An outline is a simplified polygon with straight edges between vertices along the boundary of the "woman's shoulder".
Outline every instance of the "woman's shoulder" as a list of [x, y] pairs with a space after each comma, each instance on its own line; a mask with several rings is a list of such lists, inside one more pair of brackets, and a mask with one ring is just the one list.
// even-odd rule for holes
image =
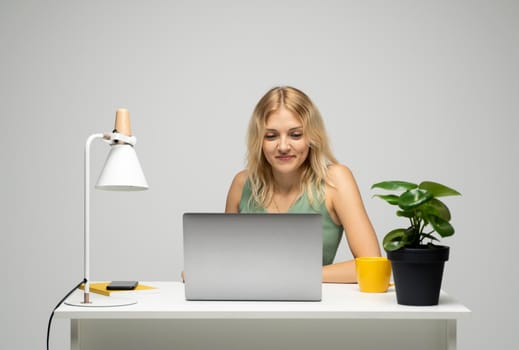
[[245, 169], [243, 170], [242, 170], [235, 175], [233, 180], [233, 184], [239, 187], [243, 188], [246, 182], [248, 177], [248, 173], [246, 169]]
[[244, 187], [246, 183], [247, 179], [247, 170], [242, 170], [235, 175], [232, 181], [228, 194], [226, 204], [226, 212], [239, 212], [239, 205]]
[[247, 170], [241, 170], [241, 171], [237, 173], [234, 177], [232, 181], [231, 188], [231, 190], [235, 196], [240, 196], [241, 198], [241, 194], [247, 182], [248, 177], [248, 173]]
[[334, 184], [339, 184], [344, 182], [345, 181], [349, 181], [354, 180], [353, 175], [350, 169], [345, 165], [339, 163], [335, 163], [328, 166], [328, 177], [330, 182]]

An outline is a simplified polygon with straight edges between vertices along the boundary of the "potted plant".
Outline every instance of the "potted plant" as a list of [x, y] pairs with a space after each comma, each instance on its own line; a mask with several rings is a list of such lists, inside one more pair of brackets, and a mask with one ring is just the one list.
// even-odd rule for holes
[[441, 184], [429, 181], [425, 181], [418, 184], [402, 181], [384, 181], [373, 185], [371, 189], [380, 189], [389, 191], [394, 193], [374, 195], [397, 207], [396, 216], [407, 218], [410, 222], [409, 226], [392, 230], [386, 234], [383, 240], [383, 247], [387, 254], [392, 266], [398, 304], [411, 305], [437, 305], [439, 300], [444, 263], [449, 257], [449, 247], [435, 244], [439, 239], [454, 235], [455, 230], [450, 223], [451, 215], [448, 208], [438, 197], [461, 195], [458, 191]]

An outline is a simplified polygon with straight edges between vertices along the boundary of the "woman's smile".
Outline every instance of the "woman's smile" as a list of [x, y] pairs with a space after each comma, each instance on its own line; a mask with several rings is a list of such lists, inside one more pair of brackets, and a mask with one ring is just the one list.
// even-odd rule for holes
[[276, 160], [277, 159], [283, 162], [287, 162], [292, 160], [296, 158], [296, 156], [294, 155], [279, 155], [281, 156], [276, 156]]

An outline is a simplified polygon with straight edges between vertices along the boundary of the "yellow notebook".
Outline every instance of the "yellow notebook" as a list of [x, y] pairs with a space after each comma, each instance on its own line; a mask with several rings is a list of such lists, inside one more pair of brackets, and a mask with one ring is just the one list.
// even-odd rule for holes
[[[154, 293], [158, 292], [158, 288], [152, 286], [144, 285], [139, 283], [135, 289], [131, 290], [107, 290], [106, 286], [107, 287], [110, 282], [100, 282], [96, 283], [90, 283], [90, 292], [91, 292], [107, 296], [109, 296], [113, 293], [118, 294], [124, 295], [122, 294], [138, 293], [138, 294], [151, 292]], [[84, 284], [80, 285], [80, 289], [84, 290]]]

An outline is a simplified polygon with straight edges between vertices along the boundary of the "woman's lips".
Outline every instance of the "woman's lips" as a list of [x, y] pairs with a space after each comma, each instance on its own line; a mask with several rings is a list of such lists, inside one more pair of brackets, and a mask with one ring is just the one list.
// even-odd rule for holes
[[281, 161], [287, 161], [291, 160], [296, 157], [292, 155], [287, 155], [285, 156], [276, 156], [276, 160], [277, 159]]

